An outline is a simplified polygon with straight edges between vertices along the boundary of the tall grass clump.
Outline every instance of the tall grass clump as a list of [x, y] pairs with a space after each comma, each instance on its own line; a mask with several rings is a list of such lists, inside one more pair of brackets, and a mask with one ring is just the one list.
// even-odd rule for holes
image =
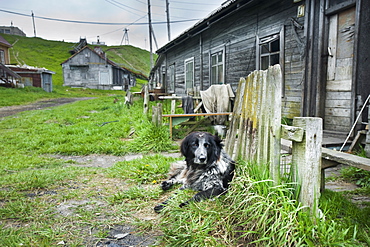
[[[163, 242], [166, 246], [334, 246], [361, 246], [362, 244], [357, 237], [358, 231], [355, 227], [349, 228], [338, 223], [335, 217], [327, 219], [315, 219], [309, 215], [309, 211], [295, 200], [295, 196], [292, 188], [289, 184], [281, 185], [275, 185], [269, 178], [267, 166], [252, 164], [240, 161], [230, 190], [225, 196], [212, 200], [204, 201], [197, 203], [191, 203], [187, 208], [179, 208], [178, 204], [189, 197], [189, 191], [182, 191], [174, 197], [168, 207], [164, 209], [160, 225], [164, 233]], [[355, 224], [360, 224], [354, 219]]]

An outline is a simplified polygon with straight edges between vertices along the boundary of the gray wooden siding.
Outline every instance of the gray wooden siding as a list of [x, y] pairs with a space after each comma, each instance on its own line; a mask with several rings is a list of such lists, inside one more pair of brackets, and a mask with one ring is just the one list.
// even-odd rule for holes
[[[220, 21], [211, 25], [208, 29], [199, 34], [187, 39], [186, 41], [167, 50], [164, 64], [168, 65], [175, 64], [176, 94], [185, 94], [184, 79], [184, 60], [194, 56], [195, 74], [195, 83], [202, 90], [206, 90], [210, 85], [210, 55], [219, 49], [224, 49], [225, 55], [225, 82], [231, 85], [234, 91], [236, 91], [240, 77], [246, 77], [248, 74], [256, 69], [256, 38], [272, 35], [280, 32], [284, 26], [284, 42], [285, 49], [283, 66], [285, 70], [284, 95], [282, 107], [282, 115], [291, 118], [296, 116], [300, 116], [302, 97], [302, 85], [304, 69], [304, 56], [305, 44], [301, 43], [304, 35], [304, 30], [295, 28], [290, 18], [295, 18], [303, 27], [304, 23], [304, 18], [296, 18], [298, 5], [304, 4], [304, 1], [295, 4], [290, 0], [284, 0], [282, 1], [268, 1], [255, 3], [246, 8], [224, 18]], [[200, 51], [202, 51], [202, 59], [200, 59]]]

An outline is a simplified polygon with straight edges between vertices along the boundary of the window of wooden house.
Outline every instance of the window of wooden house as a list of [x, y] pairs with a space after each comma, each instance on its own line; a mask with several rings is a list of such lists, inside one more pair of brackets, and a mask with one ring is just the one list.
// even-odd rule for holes
[[186, 90], [191, 89], [193, 89], [194, 85], [194, 58], [190, 58], [185, 60], [185, 82]]
[[0, 49], [0, 62], [4, 64], [6, 64], [5, 59], [5, 54], [4, 50]]
[[223, 84], [224, 82], [224, 60], [223, 51], [218, 51], [218, 52], [211, 54], [211, 83], [214, 84]]
[[275, 35], [263, 38], [259, 40], [259, 69], [264, 70], [268, 68], [270, 66], [277, 64], [279, 64], [280, 60], [280, 36], [281, 35], [277, 34]]
[[172, 65], [169, 65], [167, 73], [168, 73], [167, 88], [167, 92], [169, 93], [173, 93], [175, 92], [174, 88], [175, 90], [175, 64], [170, 64]]

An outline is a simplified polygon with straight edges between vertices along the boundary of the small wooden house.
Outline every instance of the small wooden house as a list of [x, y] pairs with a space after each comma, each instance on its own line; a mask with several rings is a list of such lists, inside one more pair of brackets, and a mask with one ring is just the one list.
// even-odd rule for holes
[[116, 89], [123, 90], [127, 90], [130, 86], [134, 86], [136, 83], [135, 75], [128, 70], [119, 66], [112, 61], [106, 58], [105, 54], [99, 46], [94, 49], [87, 46], [85, 46], [61, 64], [63, 70], [64, 86], [77, 87], [82, 87], [96, 89], [112, 90]]
[[8, 68], [5, 66], [10, 63], [10, 59], [9, 50], [12, 46], [6, 39], [1, 36], [0, 37], [0, 86], [7, 87], [16, 87], [19, 82], [21, 77]]
[[53, 90], [52, 75], [56, 73], [54, 72], [44, 68], [39, 68], [31, 66], [21, 66], [7, 65], [8, 68], [20, 76], [20, 82], [25, 86], [30, 86], [43, 88], [46, 92], [52, 92]]
[[[283, 74], [283, 86], [282, 113], [284, 117], [291, 118], [299, 116], [315, 116], [324, 118], [324, 131], [336, 133], [348, 133], [370, 91], [369, 46], [365, 44], [370, 40], [369, 24], [370, 8], [365, 0], [229, 0], [205, 18], [156, 51], [159, 56], [151, 73], [151, 87], [163, 87], [166, 93], [174, 93], [178, 95], [185, 95], [194, 88], [205, 90], [215, 84], [230, 84], [235, 92], [240, 78], [245, 77], [254, 70], [265, 69], [274, 64], [280, 64]], [[367, 109], [362, 115], [367, 122]]]
[[0, 63], [5, 64], [9, 64], [10, 62], [10, 57], [9, 50], [12, 46], [7, 40], [0, 35]]

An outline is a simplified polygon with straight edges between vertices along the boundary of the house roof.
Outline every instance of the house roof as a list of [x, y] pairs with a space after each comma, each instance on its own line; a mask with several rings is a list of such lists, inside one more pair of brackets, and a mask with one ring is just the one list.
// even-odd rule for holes
[[198, 22], [193, 26], [185, 31], [173, 40], [157, 50], [156, 53], [160, 54], [185, 41], [190, 38], [199, 34], [206, 30], [210, 27], [215, 23], [221, 20], [225, 17], [231, 14], [245, 6], [254, 3], [260, 2], [256, 0], [226, 0], [220, 7], [216, 9], [212, 12], [206, 17]]
[[27, 73], [41, 74], [44, 73], [51, 74], [55, 74], [55, 72], [53, 71], [51, 71], [45, 68], [41, 68], [32, 66], [25, 65], [21, 66], [17, 65], [6, 65], [6, 67], [7, 67], [13, 71], [18, 74]]
[[83, 51], [83, 50], [88, 49], [92, 52], [99, 56], [100, 58], [104, 60], [109, 64], [115, 67], [122, 69], [125, 69], [119, 66], [115, 63], [107, 58], [102, 54], [99, 53], [93, 49], [88, 46], [86, 46], [84, 47], [77, 52], [73, 54], [73, 55], [63, 62], [60, 64], [63, 64], [67, 62], [77, 55]]
[[12, 45], [4, 38], [0, 35], [0, 44], [1, 44], [7, 47], [12, 47]]
[[81, 52], [86, 49], [88, 49], [92, 52], [99, 56], [101, 59], [106, 60], [107, 63], [117, 68], [124, 70], [126, 70], [137, 76], [143, 77], [147, 79], [148, 77], [141, 73], [137, 73], [133, 71], [132, 70], [122, 66], [120, 66], [114, 62], [110, 60], [103, 55], [104, 53], [101, 54], [96, 51], [88, 46], [84, 46], [84, 47], [75, 53], [70, 57], [68, 59], [61, 63], [61, 65], [67, 62], [75, 56]]

